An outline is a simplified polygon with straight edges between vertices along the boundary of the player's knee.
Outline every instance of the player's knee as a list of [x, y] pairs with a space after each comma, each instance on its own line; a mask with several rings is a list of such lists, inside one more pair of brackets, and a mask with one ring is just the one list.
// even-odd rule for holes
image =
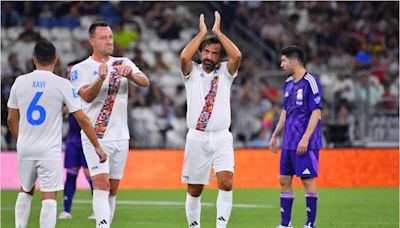
[[201, 194], [203, 190], [204, 186], [200, 185], [191, 185], [189, 184], [187, 189], [187, 193], [192, 196], [195, 197], [199, 197]]
[[282, 189], [290, 188], [291, 186], [291, 181], [289, 180], [285, 177], [280, 176], [282, 177], [279, 178], [279, 182]]
[[304, 187], [307, 192], [312, 192], [316, 191], [316, 188], [315, 183], [313, 178], [301, 178], [302, 183]]
[[108, 182], [106, 181], [104, 182], [100, 182], [93, 184], [93, 188], [97, 190], [111, 191], [110, 190], [110, 186]]
[[226, 179], [222, 179], [219, 183], [219, 189], [226, 191], [231, 191], [233, 187], [233, 180], [229, 178], [224, 178]]
[[108, 177], [109, 176], [104, 174], [100, 174], [92, 177], [93, 188], [99, 190], [111, 191], [110, 190], [110, 183]]

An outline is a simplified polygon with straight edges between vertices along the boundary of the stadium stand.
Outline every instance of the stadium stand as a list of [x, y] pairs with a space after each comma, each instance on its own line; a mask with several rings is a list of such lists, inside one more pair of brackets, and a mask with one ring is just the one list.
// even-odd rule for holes
[[[125, 48], [116, 43], [115, 54], [129, 57], [150, 77], [151, 87], [147, 89], [131, 87], [129, 100], [129, 119], [132, 148], [183, 148], [185, 136], [185, 104], [181, 89], [183, 82], [180, 76], [178, 61], [180, 51], [196, 32], [199, 12], [205, 12], [207, 23], [211, 23], [212, 12], [217, 9], [221, 12], [226, 32], [233, 38], [244, 54], [242, 65], [232, 91], [232, 129], [237, 147], [254, 147], [264, 145], [275, 125], [280, 111], [281, 87], [285, 79], [279, 69], [279, 50], [290, 43], [303, 46], [308, 54], [307, 69], [318, 76], [323, 87], [325, 107], [323, 111], [325, 139], [325, 147], [376, 146], [398, 146], [399, 136], [399, 35], [398, 2], [228, 2], [77, 2], [35, 2], [2, 2], [1, 61], [1, 100], [2, 150], [16, 148], [7, 126], [7, 101], [10, 88], [16, 77], [33, 69], [30, 58], [33, 46], [38, 36], [53, 41], [60, 57], [60, 63], [56, 70], [61, 75], [65, 75], [66, 64], [73, 60], [86, 58], [90, 52], [90, 47], [87, 43], [87, 28], [94, 20], [101, 19], [138, 34], [138, 39], [132, 39]], [[162, 27], [166, 21], [172, 21], [170, 28]]]

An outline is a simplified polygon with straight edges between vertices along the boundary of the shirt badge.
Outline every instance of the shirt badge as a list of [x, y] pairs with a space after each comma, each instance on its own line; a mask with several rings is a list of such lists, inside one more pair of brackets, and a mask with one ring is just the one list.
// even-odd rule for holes
[[77, 70], [75, 70], [71, 72], [71, 81], [76, 81], [78, 78], [78, 74]]

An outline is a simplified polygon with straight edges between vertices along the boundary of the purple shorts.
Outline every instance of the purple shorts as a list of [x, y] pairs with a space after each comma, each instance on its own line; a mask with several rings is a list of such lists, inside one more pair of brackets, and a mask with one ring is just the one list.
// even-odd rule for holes
[[309, 178], [313, 178], [318, 176], [318, 170], [319, 150], [308, 150], [304, 155], [298, 155], [295, 150], [282, 150], [280, 160], [280, 175], [284, 175], [289, 176], [295, 175], [299, 177]]
[[88, 166], [84, 156], [83, 150], [81, 142], [77, 142], [67, 141], [66, 143], [65, 150], [65, 154], [64, 167], [67, 168], [80, 167], [87, 168]]

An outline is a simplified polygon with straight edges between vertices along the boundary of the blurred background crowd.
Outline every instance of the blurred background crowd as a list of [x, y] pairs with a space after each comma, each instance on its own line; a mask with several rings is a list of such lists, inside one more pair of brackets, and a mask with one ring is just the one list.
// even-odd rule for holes
[[[257, 1], [235, 2], [119, 2], [75, 1], [43, 2], [37, 1], [21, 2], [7, 2], [1, 1], [1, 150], [15, 150], [15, 145], [7, 126], [7, 102], [10, 89], [16, 77], [34, 69], [31, 58], [36, 41], [44, 38], [53, 42], [57, 49], [60, 60], [55, 70], [56, 74], [65, 77], [68, 62], [87, 58], [91, 53], [91, 48], [87, 41], [89, 25], [96, 20], [106, 20], [114, 31], [115, 55], [128, 57], [151, 78], [150, 88], [140, 88], [132, 85], [130, 89], [128, 114], [131, 137], [131, 148], [184, 148], [186, 132], [186, 103], [185, 90], [179, 69], [179, 53], [198, 30], [198, 15], [204, 13], [210, 31], [214, 20], [213, 11], [219, 10], [222, 17], [222, 30], [237, 44], [243, 55], [239, 76], [235, 79], [231, 94], [232, 116], [231, 130], [235, 138], [235, 147], [266, 148], [271, 134], [277, 122], [281, 109], [281, 91], [285, 78], [279, 69], [280, 49], [288, 45], [300, 45], [306, 50], [307, 60], [306, 69], [320, 79], [323, 88], [324, 102], [323, 116], [324, 147], [376, 146], [385, 147], [398, 146], [399, 134], [399, 2], [263, 2]], [[63, 132], [69, 131], [67, 121]]]

